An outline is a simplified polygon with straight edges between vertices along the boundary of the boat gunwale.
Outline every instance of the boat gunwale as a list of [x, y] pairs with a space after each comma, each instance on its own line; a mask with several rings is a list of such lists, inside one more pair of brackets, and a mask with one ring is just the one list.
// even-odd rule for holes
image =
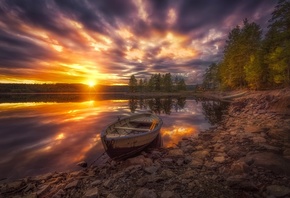
[[136, 134], [127, 134], [123, 136], [109, 137], [107, 136], [106, 132], [108, 129], [108, 128], [117, 123], [123, 120], [127, 120], [133, 117], [134, 116], [138, 117], [139, 116], [146, 115], [150, 115], [152, 114], [150, 113], [141, 113], [143, 114], [138, 114], [123, 118], [123, 119], [115, 121], [108, 125], [105, 129], [101, 131], [101, 139], [106, 140], [114, 140], [118, 139], [118, 140], [134, 138], [139, 137], [146, 136], [153, 133], [159, 132], [163, 124], [163, 123], [162, 119], [158, 116], [154, 114], [151, 115], [154, 115], [158, 118], [158, 122], [159, 121], [157, 125], [154, 129], [147, 132], [144, 132]]

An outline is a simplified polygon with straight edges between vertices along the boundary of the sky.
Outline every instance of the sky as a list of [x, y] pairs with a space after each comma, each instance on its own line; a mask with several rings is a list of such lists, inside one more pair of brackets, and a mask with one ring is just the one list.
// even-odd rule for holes
[[260, 25], [265, 33], [267, 29], [267, 23], [278, 0], [66, 0], [0, 0], [0, 83], [84, 83], [89, 85], [100, 84], [110, 85], [115, 84], [127, 84], [131, 75], [135, 75], [136, 79], [145, 78], [149, 79], [152, 74], [160, 73], [162, 74], [169, 73], [173, 76], [183, 76], [187, 84], [196, 84], [201, 82], [205, 70], [210, 64], [221, 60], [226, 39], [230, 30], [241, 24], [245, 18]]

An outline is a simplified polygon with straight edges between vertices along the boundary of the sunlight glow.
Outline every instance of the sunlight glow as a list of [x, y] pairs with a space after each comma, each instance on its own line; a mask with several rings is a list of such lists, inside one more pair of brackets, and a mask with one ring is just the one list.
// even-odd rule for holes
[[59, 133], [61, 134], [58, 134], [56, 138], [55, 139], [55, 140], [59, 140], [64, 139], [64, 133]]
[[92, 80], [89, 80], [87, 83], [88, 86], [92, 88], [93, 87], [96, 85], [96, 82]]

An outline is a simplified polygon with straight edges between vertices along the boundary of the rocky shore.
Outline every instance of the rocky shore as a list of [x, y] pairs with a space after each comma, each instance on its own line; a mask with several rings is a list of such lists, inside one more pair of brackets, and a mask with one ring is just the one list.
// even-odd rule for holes
[[283, 89], [274, 91], [252, 92], [232, 100], [227, 115], [224, 115], [223, 121], [216, 127], [206, 131], [201, 131], [197, 137], [186, 137], [173, 148], [163, 148], [149, 150], [136, 157], [119, 162], [109, 161], [102, 165], [87, 167], [79, 171], [72, 172], [52, 173], [35, 177], [30, 177], [14, 181], [0, 181], [0, 197], [24, 197], [28, 198], [41, 197], [50, 197], [54, 198], [67, 197], [82, 197], [91, 198], [95, 197], [120, 198], [128, 197], [143, 198], [155, 198], [220, 197], [290, 197], [290, 89]]

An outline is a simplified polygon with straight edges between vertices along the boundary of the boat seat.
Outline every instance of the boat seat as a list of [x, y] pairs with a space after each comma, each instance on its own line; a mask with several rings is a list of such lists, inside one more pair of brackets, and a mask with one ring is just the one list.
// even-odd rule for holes
[[144, 121], [140, 120], [133, 120], [129, 121], [130, 123], [143, 124], [152, 124], [152, 121], [148, 121], [142, 120]]
[[151, 130], [147, 129], [139, 128], [125, 127], [115, 127], [115, 129], [121, 129], [128, 130], [132, 130], [141, 131], [148, 132]]

